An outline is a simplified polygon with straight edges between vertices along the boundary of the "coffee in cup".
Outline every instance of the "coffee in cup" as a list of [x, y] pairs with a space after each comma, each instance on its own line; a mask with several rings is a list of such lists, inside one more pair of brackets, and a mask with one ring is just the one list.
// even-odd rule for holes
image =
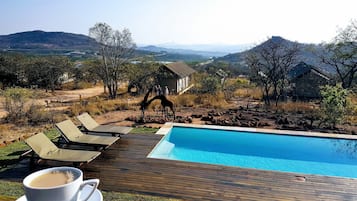
[[82, 190], [85, 185], [93, 185], [92, 191], [88, 195], [83, 201], [88, 200], [93, 193], [96, 189], [99, 183], [99, 179], [92, 179], [83, 181], [83, 174], [81, 170], [73, 167], [55, 167], [38, 171], [33, 173], [29, 175], [23, 180], [23, 184], [25, 188], [25, 194], [28, 201], [49, 201], [47, 200], [56, 201], [78, 201]]
[[29, 185], [32, 187], [53, 187], [63, 185], [72, 182], [74, 179], [74, 174], [70, 171], [62, 172], [64, 171], [54, 171], [52, 172], [46, 173], [42, 175], [39, 176], [31, 181]]

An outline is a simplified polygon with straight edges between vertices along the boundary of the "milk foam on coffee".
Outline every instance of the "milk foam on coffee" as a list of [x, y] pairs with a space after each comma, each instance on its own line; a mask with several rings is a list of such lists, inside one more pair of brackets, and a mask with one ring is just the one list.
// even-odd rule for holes
[[68, 171], [52, 171], [54, 172], [47, 173], [39, 176], [34, 179], [30, 182], [30, 186], [35, 187], [53, 187], [66, 184], [71, 182], [74, 181], [74, 176], [72, 172]]

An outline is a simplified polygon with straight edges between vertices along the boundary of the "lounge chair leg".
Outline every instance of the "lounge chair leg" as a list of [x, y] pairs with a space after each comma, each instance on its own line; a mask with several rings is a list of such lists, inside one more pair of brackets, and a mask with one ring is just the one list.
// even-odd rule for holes
[[36, 161], [34, 153], [33, 152], [31, 158], [30, 156], [29, 168], [30, 170], [34, 170], [36, 165], [36, 162], [34, 161]]

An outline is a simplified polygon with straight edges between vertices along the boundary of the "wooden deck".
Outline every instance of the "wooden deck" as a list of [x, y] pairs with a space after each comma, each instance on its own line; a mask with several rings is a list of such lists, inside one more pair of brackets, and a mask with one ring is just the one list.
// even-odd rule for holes
[[[349, 179], [333, 177], [327, 177], [311, 175], [304, 175], [248, 169], [174, 161], [146, 158], [147, 155], [162, 137], [157, 135], [135, 134], [123, 135], [117, 143], [113, 145], [99, 157], [89, 164], [82, 167], [87, 178], [99, 178], [101, 182], [99, 188], [106, 191], [133, 192], [177, 198], [187, 200], [357, 200], [357, 179]], [[296, 176], [304, 176], [307, 181], [301, 181], [301, 177]]]

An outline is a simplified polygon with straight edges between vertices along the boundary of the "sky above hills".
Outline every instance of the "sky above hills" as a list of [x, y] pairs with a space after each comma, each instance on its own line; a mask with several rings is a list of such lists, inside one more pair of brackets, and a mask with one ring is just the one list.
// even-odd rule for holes
[[2, 0], [0, 4], [0, 35], [33, 30], [56, 31], [61, 31], [88, 35], [88, 30], [97, 22], [105, 22], [116, 29], [128, 28], [132, 33], [134, 41], [139, 44], [165, 44], [169, 43], [182, 44], [246, 44], [259, 43], [274, 35], [278, 35], [290, 40], [306, 43], [319, 43], [325, 41], [329, 41], [336, 35], [338, 28], [343, 28], [353, 19], [357, 19], [357, 0], [351, 0], [104, 0], [61, 0], [57, 1], [41, 0]]

